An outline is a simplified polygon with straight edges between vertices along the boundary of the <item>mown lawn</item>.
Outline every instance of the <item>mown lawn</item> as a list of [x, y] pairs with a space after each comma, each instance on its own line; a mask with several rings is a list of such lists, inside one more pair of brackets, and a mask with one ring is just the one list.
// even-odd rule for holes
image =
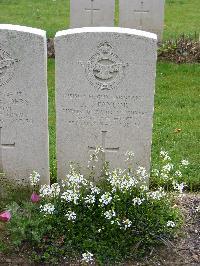
[[159, 62], [157, 66], [156, 92], [155, 103], [154, 127], [153, 134], [153, 164], [157, 163], [159, 151], [162, 147], [170, 152], [175, 162], [179, 162], [182, 158], [187, 158], [191, 164], [188, 170], [188, 177], [184, 177], [187, 182], [189, 176], [191, 188], [200, 189], [200, 167], [199, 163], [200, 159], [200, 114], [199, 110], [200, 102], [200, 88], [199, 84], [200, 78], [200, 65], [196, 64], [179, 65], [171, 63]]
[[[48, 36], [52, 37], [55, 35], [56, 31], [65, 29], [69, 27], [69, 12], [70, 0], [0, 0], [0, 23], [14, 24], [18, 24], [28, 26], [40, 28], [46, 30], [48, 34]], [[164, 39], [174, 37], [182, 33], [194, 35], [195, 31], [199, 33], [200, 27], [199, 11], [200, 9], [200, 0], [165, 0], [166, 4], [165, 9], [165, 18]], [[118, 22], [118, 0], [116, 0], [116, 26]]]

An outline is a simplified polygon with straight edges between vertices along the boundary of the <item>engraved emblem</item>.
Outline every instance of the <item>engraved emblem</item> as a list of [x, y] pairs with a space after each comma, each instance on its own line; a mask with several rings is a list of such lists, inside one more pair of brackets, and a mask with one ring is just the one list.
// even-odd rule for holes
[[97, 52], [91, 57], [87, 63], [86, 68], [86, 74], [88, 79], [91, 84], [99, 89], [104, 90], [110, 90], [120, 83], [120, 81], [125, 77], [124, 68], [128, 65], [123, 63], [121, 59], [114, 53], [113, 48], [108, 42], [104, 42], [99, 45], [97, 49]]
[[7, 84], [12, 78], [14, 73], [15, 68], [15, 64], [20, 61], [17, 59], [13, 59], [10, 54], [3, 50], [0, 44], [0, 86]]

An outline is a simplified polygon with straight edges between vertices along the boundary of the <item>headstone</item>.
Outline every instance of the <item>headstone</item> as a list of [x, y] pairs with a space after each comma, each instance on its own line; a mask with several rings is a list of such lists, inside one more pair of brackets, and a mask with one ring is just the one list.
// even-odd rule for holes
[[19, 26], [11, 25], [0, 25], [0, 172], [5, 173], [6, 178], [16, 180], [14, 182], [25, 183], [32, 172], [34, 170], [40, 173], [42, 179], [42, 183], [49, 183], [48, 142], [48, 121], [47, 78], [47, 62], [46, 39], [46, 33], [42, 30]]
[[152, 32], [158, 35], [158, 39], [160, 40], [162, 39], [162, 35], [164, 24], [164, 10], [165, 0], [119, 0], [119, 26], [122, 27], [132, 28], [147, 31]]
[[115, 0], [71, 0], [70, 3], [70, 27], [73, 28], [83, 27], [104, 26], [114, 26], [115, 6]]
[[151, 139], [152, 139], [152, 121], [154, 106], [154, 85], [156, 69], [156, 61], [157, 39], [155, 34], [130, 29], [116, 28], [91, 28], [75, 29], [58, 32], [55, 39], [56, 67], [57, 144], [58, 177], [62, 178], [66, 175], [70, 161], [78, 162], [86, 167], [89, 156], [93, 152], [97, 146], [102, 146], [105, 151], [105, 160], [110, 162], [112, 168], [120, 167], [122, 168], [126, 166], [124, 154], [128, 151], [134, 151], [136, 164], [145, 167], [148, 171], [150, 167]]

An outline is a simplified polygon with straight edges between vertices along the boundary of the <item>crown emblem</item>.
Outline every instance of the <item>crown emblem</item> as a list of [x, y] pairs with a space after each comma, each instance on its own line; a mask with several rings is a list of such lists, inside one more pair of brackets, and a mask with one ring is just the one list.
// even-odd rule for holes
[[93, 55], [91, 57], [87, 63], [86, 68], [86, 74], [88, 79], [91, 84], [101, 90], [110, 90], [117, 86], [118, 85], [125, 75], [124, 70], [127, 65], [123, 63], [121, 59], [114, 53], [113, 48], [108, 42], [105, 42], [98, 45], [96, 53]]

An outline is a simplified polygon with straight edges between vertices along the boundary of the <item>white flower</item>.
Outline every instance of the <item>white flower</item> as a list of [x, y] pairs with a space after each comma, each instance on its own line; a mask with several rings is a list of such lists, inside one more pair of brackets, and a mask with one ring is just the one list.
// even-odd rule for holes
[[91, 253], [87, 251], [87, 252], [82, 254], [82, 261], [88, 263], [92, 261], [93, 261], [93, 256], [95, 256]]
[[40, 206], [40, 212], [44, 212], [44, 215], [53, 214], [55, 209], [54, 205], [50, 203], [43, 205]]
[[90, 182], [90, 187], [92, 195], [93, 194], [98, 194], [96, 195], [100, 194], [100, 189], [98, 187], [94, 186], [92, 182]]
[[177, 170], [174, 174], [176, 175], [174, 176], [181, 177], [182, 177], [182, 174], [180, 170]]
[[170, 177], [166, 174], [168, 173], [162, 172], [160, 173], [160, 177], [164, 179], [168, 179]]
[[78, 193], [72, 190], [67, 190], [61, 195], [61, 199], [62, 199], [68, 202], [74, 202], [74, 204], [78, 204], [78, 200], [80, 196]]
[[40, 177], [39, 173], [36, 172], [36, 171], [32, 171], [34, 172], [30, 175], [29, 179], [31, 184], [31, 186], [35, 186], [39, 183], [40, 179]]
[[148, 175], [145, 168], [140, 166], [139, 166], [137, 170], [136, 171], [136, 172], [141, 178], [145, 180], [146, 179], [148, 178]]
[[167, 163], [169, 164], [164, 165], [162, 168], [163, 171], [169, 173], [173, 168], [174, 167], [172, 163]]
[[73, 171], [73, 176], [72, 174], [68, 174], [66, 177], [66, 179], [62, 181], [62, 184], [63, 188], [68, 187], [66, 188], [73, 189], [77, 189], [77, 190], [81, 188], [82, 186], [86, 186], [88, 183], [88, 182], [83, 176], [83, 175], [78, 174], [74, 172]]
[[148, 191], [148, 186], [143, 184], [143, 185], [140, 186], [140, 188], [143, 192]]
[[132, 223], [129, 219], [125, 219], [127, 220], [123, 220], [122, 222], [124, 226], [125, 231], [126, 229], [131, 227]]
[[42, 185], [39, 192], [40, 192], [40, 196], [43, 197], [47, 197], [51, 196], [51, 191], [52, 193], [50, 185], [45, 185], [47, 184], [43, 185]]
[[183, 193], [183, 188], [184, 190], [185, 185], [186, 184], [182, 183], [179, 184], [174, 181], [173, 184], [174, 189], [178, 191], [179, 193]]
[[134, 206], [137, 205], [141, 205], [142, 203], [145, 199], [143, 197], [142, 199], [137, 197], [133, 199], [133, 202]]
[[155, 175], [157, 178], [159, 175], [159, 170], [157, 169], [153, 169], [152, 171], [153, 175]]
[[50, 197], [55, 198], [53, 197], [59, 196], [60, 192], [60, 187], [58, 183], [53, 183], [55, 184], [50, 185], [52, 186], [48, 185], [42, 185], [39, 192], [40, 192], [40, 196], [43, 197]]
[[59, 196], [60, 192], [60, 185], [57, 183], [55, 183], [51, 185], [51, 191], [52, 197], [56, 197]]
[[110, 193], [108, 192], [107, 192], [103, 194], [99, 200], [102, 204], [102, 206], [107, 205], [112, 201], [112, 197]]
[[165, 196], [166, 196], [166, 193], [162, 190], [164, 189], [160, 188], [156, 191], [150, 192], [147, 193], [148, 198], [150, 198], [154, 200], [159, 200]]
[[94, 204], [96, 200], [95, 197], [95, 195], [90, 194], [92, 195], [87, 195], [84, 199], [86, 204]]
[[66, 216], [69, 221], [75, 221], [76, 219], [76, 213], [72, 211], [68, 211], [65, 216]]
[[173, 228], [177, 225], [172, 221], [168, 221], [167, 223], [167, 227], [172, 227]]
[[169, 156], [167, 151], [161, 150], [160, 153], [161, 158], [165, 161], [170, 161], [171, 160], [170, 156]]
[[124, 193], [129, 190], [129, 191], [133, 189], [138, 184], [138, 180], [134, 177], [124, 171], [117, 169], [118, 170], [114, 170], [109, 176], [108, 179], [107, 179], [110, 184], [112, 187], [112, 192], [116, 192], [117, 189]]
[[182, 160], [181, 162], [182, 166], [188, 166], [189, 165], [189, 161], [187, 160]]
[[104, 214], [105, 218], [107, 218], [109, 220], [116, 216], [116, 214], [114, 210], [108, 210], [110, 211], [106, 211]]

